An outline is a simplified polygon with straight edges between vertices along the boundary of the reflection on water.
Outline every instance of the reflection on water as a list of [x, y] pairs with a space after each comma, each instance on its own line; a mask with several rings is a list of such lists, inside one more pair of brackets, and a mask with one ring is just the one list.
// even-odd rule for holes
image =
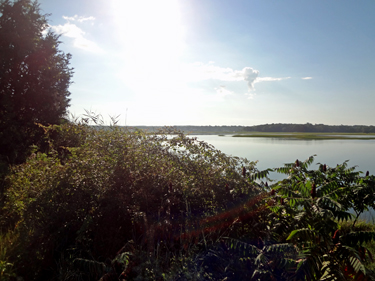
[[[260, 170], [271, 168], [281, 167], [286, 163], [291, 163], [298, 159], [303, 161], [316, 153], [315, 161], [310, 168], [317, 169], [317, 163], [327, 164], [329, 166], [334, 167], [338, 164], [342, 164], [344, 161], [349, 160], [348, 167], [357, 166], [357, 171], [370, 172], [370, 174], [375, 174], [375, 140], [293, 140], [274, 138], [236, 138], [229, 136], [199, 135], [198, 139], [203, 140], [213, 145], [218, 149], [227, 154], [246, 158], [252, 161], [259, 160], [257, 167]], [[372, 222], [375, 221], [375, 212], [372, 210], [361, 215], [362, 219]], [[271, 173], [270, 178], [276, 180], [282, 179], [284, 175], [275, 173]]]
[[[344, 135], [347, 138], [365, 138], [363, 139], [370, 138], [374, 138], [375, 136], [373, 134], [367, 135], [351, 135], [347, 134], [349, 135]], [[336, 135], [332, 134], [332, 135], [325, 134], [325, 136], [341, 137], [344, 136], [342, 135]]]
[[[365, 172], [368, 170], [371, 174], [375, 174], [375, 140], [352, 140], [348, 139], [344, 140], [296, 140], [273, 138], [235, 138], [230, 136], [198, 135], [198, 139], [203, 140], [213, 145], [218, 149], [227, 154], [235, 156], [244, 157], [252, 161], [259, 160], [257, 166], [259, 170], [280, 167], [287, 163], [291, 163], [298, 159], [303, 161], [316, 153], [315, 161], [312, 165], [312, 169], [318, 163], [324, 163], [332, 167], [342, 163], [349, 159], [348, 166], [358, 166], [357, 170]], [[278, 176], [272, 177], [278, 180]]]

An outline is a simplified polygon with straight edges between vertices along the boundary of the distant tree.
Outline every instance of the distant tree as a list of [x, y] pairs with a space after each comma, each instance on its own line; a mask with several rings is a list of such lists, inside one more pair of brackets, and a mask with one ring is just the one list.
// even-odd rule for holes
[[369, 126], [357, 125], [353, 126], [345, 125], [332, 125], [316, 124], [314, 125], [310, 123], [302, 124], [277, 124], [271, 123], [273, 124], [268, 124], [252, 126], [242, 128], [243, 131], [248, 131], [271, 132], [313, 132], [324, 133], [322, 132], [331, 133], [375, 133], [375, 126]]
[[48, 30], [47, 15], [42, 15], [37, 1], [25, 0], [0, 0], [0, 175], [9, 164], [23, 163], [30, 145], [37, 143], [42, 135], [41, 129], [36, 124], [57, 124], [65, 114], [70, 101], [68, 88], [71, 83], [72, 70], [69, 66], [70, 54], [65, 54], [58, 49], [60, 36]]

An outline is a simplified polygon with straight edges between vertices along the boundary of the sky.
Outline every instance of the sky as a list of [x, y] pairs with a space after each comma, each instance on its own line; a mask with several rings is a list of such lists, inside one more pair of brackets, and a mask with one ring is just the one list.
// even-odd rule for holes
[[247, 126], [270, 123], [304, 123], [338, 125], [375, 125], [375, 16], [375, 0], [351, 1], [316, 0], [312, 1], [290, 0], [277, 1], [265, 0], [49, 0], [38, 0], [43, 13], [49, 13], [49, 28], [61, 35], [59, 48], [66, 53], [72, 53], [71, 65], [74, 69], [73, 83], [69, 89], [71, 93], [70, 113], [77, 117], [85, 114], [85, 110], [101, 114], [106, 122], [118, 115], [118, 124], [131, 126], [144, 125], [167, 126], [180, 125], [238, 125]]

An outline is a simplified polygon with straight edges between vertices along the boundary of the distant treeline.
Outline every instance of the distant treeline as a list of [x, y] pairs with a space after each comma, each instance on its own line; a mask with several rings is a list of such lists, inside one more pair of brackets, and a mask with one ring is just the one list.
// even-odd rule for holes
[[310, 123], [302, 124], [285, 124], [279, 123], [277, 124], [269, 124], [253, 126], [243, 128], [244, 131], [248, 132], [252, 131], [257, 132], [306, 132], [329, 133], [375, 133], [375, 126], [355, 125], [351, 126], [347, 125], [332, 125], [316, 124], [314, 125]]
[[[313, 124], [309, 123], [303, 124], [295, 124], [271, 123], [273, 124], [268, 124], [252, 126], [195, 126], [191, 125], [187, 126], [172, 126], [172, 127], [185, 133], [196, 134], [226, 134], [246, 132], [305, 132], [328, 133], [375, 133], [375, 126], [355, 125], [351, 126], [347, 125], [335, 125]], [[135, 126], [134, 128], [145, 130], [149, 132], [153, 132], [162, 128], [162, 126]]]
[[[227, 134], [243, 132], [245, 127], [243, 126], [199, 126], [188, 125], [184, 126], [169, 126], [183, 132], [186, 134], [218, 134], [223, 133], [223, 134], [227, 133]], [[136, 128], [141, 130], [145, 130], [149, 132], [154, 132], [165, 127], [161, 126], [136, 126], [133, 128]]]

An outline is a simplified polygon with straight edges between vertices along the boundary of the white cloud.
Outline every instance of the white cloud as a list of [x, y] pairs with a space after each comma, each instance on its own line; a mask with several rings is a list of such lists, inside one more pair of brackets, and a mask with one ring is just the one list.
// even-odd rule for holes
[[79, 27], [76, 24], [70, 23], [71, 20], [80, 22], [87, 20], [94, 20], [93, 16], [85, 18], [76, 16], [72, 17], [67, 17], [63, 16], [64, 19], [69, 21], [63, 25], [50, 26], [51, 29], [58, 34], [62, 34], [62, 35], [73, 39], [73, 46], [78, 48], [97, 53], [102, 52], [102, 50], [96, 43], [85, 38], [85, 32]]
[[50, 26], [53, 30], [55, 32], [71, 38], [79, 38], [84, 36], [85, 32], [74, 24], [68, 23], [67, 23], [63, 25], [51, 26]]
[[75, 15], [72, 17], [63, 16], [64, 19], [68, 21], [77, 21], [81, 23], [82, 22], [87, 21], [91, 21], [95, 20], [95, 17], [89, 16], [91, 17], [86, 17]]
[[226, 68], [215, 66], [213, 62], [209, 62], [208, 64], [204, 64], [199, 62], [189, 65], [182, 70], [187, 81], [197, 81], [213, 79], [213, 80], [228, 81], [245, 81], [247, 84], [249, 92], [254, 90], [254, 84], [257, 83], [262, 82], [279, 81], [291, 78], [292, 77], [275, 78], [277, 77], [259, 77], [259, 71], [254, 69], [250, 67], [246, 67], [241, 70], [235, 70], [230, 68]]
[[254, 99], [254, 98], [256, 94], [254, 93], [245, 93], [246, 96], [248, 96], [248, 99]]
[[82, 37], [75, 39], [74, 44], [75, 47], [90, 51], [96, 53], [100, 53], [104, 51], [94, 42]]
[[260, 82], [276, 81], [287, 80], [285, 79], [290, 79], [291, 77], [278, 78], [272, 77], [258, 77], [255, 82], [255, 83]]
[[225, 85], [222, 85], [217, 88], [215, 88], [216, 92], [218, 97], [224, 97], [230, 95], [234, 94], [233, 93], [233, 92], [227, 89]]
[[311, 77], [304, 77], [300, 79], [307, 80], [314, 79]]
[[239, 72], [234, 70], [230, 68], [226, 68], [215, 66], [212, 61], [208, 64], [204, 64], [199, 62], [195, 62], [197, 63], [190, 64], [184, 67], [182, 71], [188, 81], [197, 81], [213, 79], [213, 80], [230, 81], [239, 81], [243, 80], [243, 79]]
[[254, 69], [250, 67], [246, 67], [242, 70], [242, 74], [241, 72], [243, 78], [247, 83], [249, 91], [254, 90], [254, 84], [259, 74], [259, 71]]

